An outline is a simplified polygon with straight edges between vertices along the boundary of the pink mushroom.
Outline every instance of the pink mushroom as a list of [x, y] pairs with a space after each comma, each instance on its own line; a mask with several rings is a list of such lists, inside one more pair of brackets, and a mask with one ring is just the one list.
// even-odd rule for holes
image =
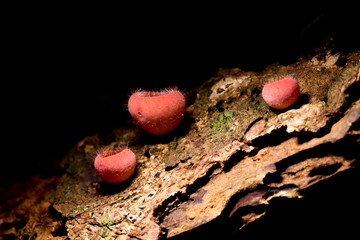
[[111, 183], [117, 183], [122, 182], [128, 179], [133, 173], [135, 169], [136, 165], [136, 157], [134, 153], [129, 149], [126, 148], [121, 150], [104, 150], [99, 153], [95, 159], [94, 165], [96, 170], [100, 177], [107, 181]]
[[177, 90], [169, 90], [165, 91], [160, 91], [156, 92], [148, 91], [138, 91], [133, 94], [130, 98], [128, 102], [128, 109], [132, 117], [137, 123], [141, 127], [148, 132], [155, 135], [160, 135], [168, 132], [176, 128], [181, 121], [184, 115], [186, 108], [186, 102], [185, 98], [181, 92]]
[[300, 92], [300, 88], [296, 80], [290, 77], [286, 77], [276, 81], [266, 83], [262, 90], [262, 96], [266, 103], [271, 107], [275, 109], [284, 109], [290, 106], [295, 103], [299, 96]]

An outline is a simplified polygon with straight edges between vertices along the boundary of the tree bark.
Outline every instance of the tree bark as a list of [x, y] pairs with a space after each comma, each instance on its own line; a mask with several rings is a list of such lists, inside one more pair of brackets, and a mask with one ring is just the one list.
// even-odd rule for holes
[[[134, 122], [115, 130], [108, 137], [89, 136], [72, 148], [62, 163], [65, 174], [42, 181], [34, 177], [31, 181], [41, 181], [43, 188], [36, 191], [36, 195], [27, 192], [37, 210], [32, 212], [24, 202], [15, 206], [2, 222], [13, 223], [26, 216], [26, 222], [19, 222], [25, 226], [12, 226], [2, 230], [4, 234], [35, 235], [39, 238], [76, 239], [148, 239], [169, 238], [180, 239], [185, 236], [189, 238], [198, 234], [216, 234], [212, 227], [227, 225], [221, 234], [230, 236], [244, 230], [248, 224], [257, 221], [268, 213], [276, 199], [287, 199], [309, 197], [303, 192], [308, 188], [355, 167], [359, 160], [360, 130], [359, 120], [360, 116], [360, 50], [344, 56], [326, 53], [323, 58], [316, 57], [286, 66], [274, 64], [259, 72], [245, 72], [240, 69], [221, 69], [210, 79], [198, 88], [187, 92], [188, 106], [183, 122], [172, 132], [163, 136], [152, 136], [139, 129]], [[127, 144], [137, 156], [137, 169], [132, 178], [121, 184], [109, 184], [100, 179], [93, 168], [94, 154], [103, 146], [114, 147]], [[261, 89], [265, 81], [291, 75], [297, 80], [301, 89], [301, 94], [294, 106], [284, 110], [273, 110], [262, 100]]]

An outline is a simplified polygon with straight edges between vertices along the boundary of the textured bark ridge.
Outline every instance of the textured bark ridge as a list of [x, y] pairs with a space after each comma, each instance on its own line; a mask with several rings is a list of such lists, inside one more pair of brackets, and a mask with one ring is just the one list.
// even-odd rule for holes
[[[286, 66], [275, 64], [260, 72], [245, 72], [240, 69], [223, 69], [197, 89], [188, 94], [188, 105], [183, 122], [172, 132], [163, 136], [151, 136], [132, 124], [115, 130], [110, 136], [103, 138], [97, 136], [87, 137], [68, 153], [62, 167], [67, 171], [58, 181], [56, 189], [49, 198], [52, 206], [61, 216], [70, 239], [153, 239], [178, 237], [217, 221], [237, 221], [239, 231], [249, 223], [255, 221], [265, 215], [267, 207], [271, 205], [271, 200], [278, 197], [289, 198], [302, 198], [299, 191], [351, 168], [359, 161], [360, 133], [359, 125], [360, 111], [359, 89], [360, 67], [360, 50], [345, 56], [326, 54], [324, 58], [315, 57], [309, 61], [305, 60]], [[110, 184], [101, 180], [93, 168], [94, 155], [98, 149], [105, 146], [110, 148], [126, 144], [135, 152], [138, 162], [135, 174], [124, 183]], [[283, 76], [291, 76], [298, 80], [301, 91], [300, 97], [293, 107], [281, 111], [269, 108], [260, 95], [264, 82]]]

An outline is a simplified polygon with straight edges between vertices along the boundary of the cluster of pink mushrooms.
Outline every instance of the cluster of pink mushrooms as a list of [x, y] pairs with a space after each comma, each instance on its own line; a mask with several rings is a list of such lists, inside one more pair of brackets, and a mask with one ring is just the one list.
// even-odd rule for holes
[[[177, 127], [182, 120], [186, 109], [186, 101], [184, 96], [179, 90], [173, 89], [162, 91], [138, 91], [132, 94], [128, 102], [128, 109], [131, 116], [140, 127], [151, 134], [160, 135], [167, 133]], [[119, 183], [124, 181], [131, 177], [136, 168], [136, 156], [131, 150], [126, 148], [115, 150], [106, 150], [100, 151], [95, 159], [94, 165], [97, 172], [101, 178], [110, 183]], [[262, 97], [269, 106], [275, 109], [283, 109], [287, 108], [296, 102], [300, 93], [300, 88], [296, 80], [290, 77], [286, 77], [276, 81], [271, 81], [265, 84], [262, 90]]]

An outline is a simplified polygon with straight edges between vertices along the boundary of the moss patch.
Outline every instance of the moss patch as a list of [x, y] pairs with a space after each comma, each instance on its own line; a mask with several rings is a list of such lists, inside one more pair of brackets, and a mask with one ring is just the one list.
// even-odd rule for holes
[[209, 134], [212, 136], [213, 140], [215, 140], [219, 138], [224, 138], [222, 137], [230, 138], [233, 136], [233, 132], [231, 130], [232, 124], [233, 126], [234, 117], [236, 117], [237, 113], [230, 111], [226, 110], [222, 112], [216, 117], [211, 121], [210, 126]]
[[100, 222], [98, 223], [102, 226], [110, 226], [114, 224], [114, 221], [109, 214], [106, 214], [102, 215], [99, 219]]

